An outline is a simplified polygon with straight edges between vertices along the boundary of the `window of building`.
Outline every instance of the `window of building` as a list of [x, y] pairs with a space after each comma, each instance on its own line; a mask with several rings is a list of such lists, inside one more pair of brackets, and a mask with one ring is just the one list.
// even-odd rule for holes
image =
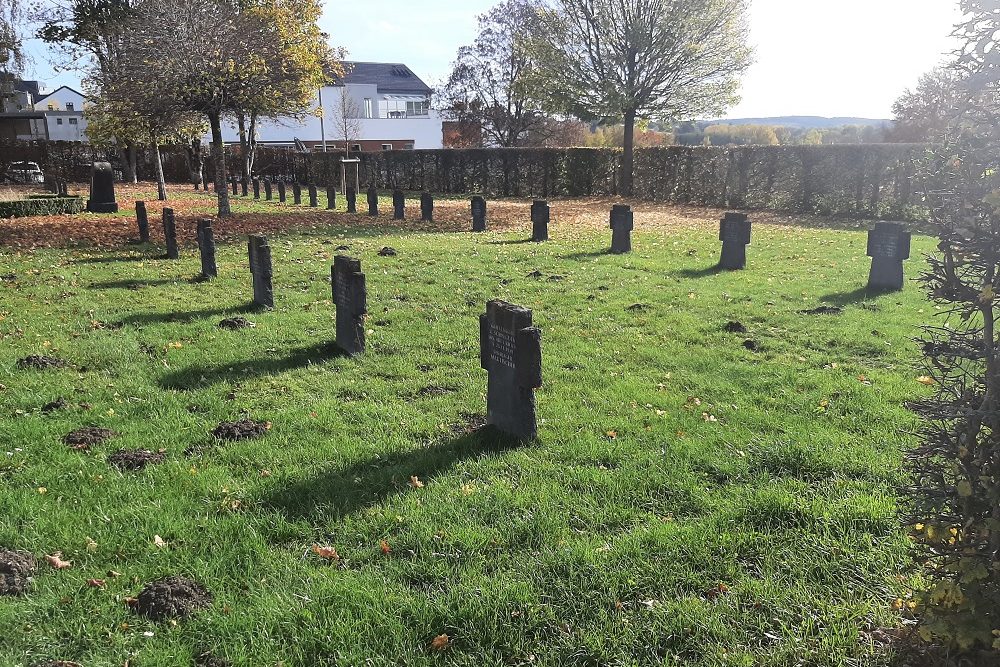
[[371, 98], [364, 98], [364, 118], [369, 119], [373, 118], [373, 102]]
[[361, 144], [356, 143], [351, 145], [351, 151], [357, 152], [361, 152], [362, 148]]
[[70, 125], [77, 125], [78, 123], [78, 119], [74, 118], [69, 118], [68, 121]]
[[407, 117], [419, 117], [428, 115], [428, 103], [425, 99], [421, 101], [407, 101], [406, 106], [406, 113]]
[[381, 149], [384, 151], [389, 151], [393, 150], [393, 147], [391, 143], [386, 144], [386, 143], [382, 144], [381, 145]]
[[414, 143], [412, 142], [407, 142], [406, 144], [405, 142], [403, 149], [406, 150], [414, 150]]
[[427, 117], [429, 112], [429, 100], [425, 98], [414, 96], [401, 96], [387, 95], [385, 99], [379, 101], [380, 117], [389, 118], [394, 118]]
[[74, 109], [74, 103], [70, 102], [66, 102], [66, 110], [69, 111], [73, 111]]
[[47, 104], [47, 109], [50, 111], [54, 111], [55, 109], [55, 105], [51, 102]]
[[61, 118], [57, 118], [56, 120], [56, 124], [59, 125], [63, 125], [63, 119]]

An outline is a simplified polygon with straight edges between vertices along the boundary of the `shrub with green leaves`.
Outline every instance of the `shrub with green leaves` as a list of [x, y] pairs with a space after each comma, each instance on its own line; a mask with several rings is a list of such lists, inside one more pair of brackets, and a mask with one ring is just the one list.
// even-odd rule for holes
[[81, 213], [84, 209], [84, 202], [82, 198], [74, 196], [64, 197], [52, 196], [48, 197], [32, 197], [24, 200], [4, 201], [0, 202], [0, 218], [26, 217], [33, 216]]

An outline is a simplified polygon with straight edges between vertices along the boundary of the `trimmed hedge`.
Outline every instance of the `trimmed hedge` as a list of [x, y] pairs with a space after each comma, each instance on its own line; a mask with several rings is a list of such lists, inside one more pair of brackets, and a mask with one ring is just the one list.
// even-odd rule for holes
[[9, 201], [0, 201], [0, 218], [26, 217], [33, 216], [61, 214], [73, 214], [82, 212], [84, 208], [84, 200], [80, 197], [36, 196], [28, 199]]

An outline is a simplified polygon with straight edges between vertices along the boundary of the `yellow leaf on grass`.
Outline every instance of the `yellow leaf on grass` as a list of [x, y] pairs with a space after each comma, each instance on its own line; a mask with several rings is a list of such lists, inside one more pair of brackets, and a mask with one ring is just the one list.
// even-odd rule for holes
[[332, 561], [339, 561], [340, 557], [337, 551], [334, 547], [326, 546], [322, 546], [318, 544], [312, 544], [312, 552], [320, 557]]
[[44, 556], [49, 565], [56, 569], [64, 569], [72, 567], [72, 563], [67, 560], [63, 560], [61, 552], [55, 552], [54, 554]]
[[450, 637], [446, 634], [442, 634], [437, 636], [432, 640], [431, 645], [431, 649], [435, 651], [443, 651], [449, 646], [450, 642]]
[[917, 382], [922, 384], [928, 386], [934, 385], [936, 382], [932, 377], [925, 375], [916, 378]]
[[153, 542], [154, 545], [159, 548], [167, 548], [168, 544], [162, 537], [158, 535], [154, 535]]
[[415, 475], [410, 477], [409, 484], [412, 488], [416, 488], [417, 489], [422, 488], [426, 485]]

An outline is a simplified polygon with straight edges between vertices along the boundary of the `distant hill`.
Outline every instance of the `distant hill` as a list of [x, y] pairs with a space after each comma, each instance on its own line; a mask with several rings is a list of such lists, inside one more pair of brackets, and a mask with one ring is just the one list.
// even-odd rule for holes
[[885, 119], [873, 119], [854, 117], [835, 117], [831, 118], [818, 116], [780, 116], [778, 117], [730, 119], [723, 119], [707, 121], [699, 121], [698, 126], [702, 128], [715, 124], [730, 125], [756, 125], [779, 126], [802, 129], [826, 129], [848, 125], [871, 126], [888, 126], [892, 121]]

